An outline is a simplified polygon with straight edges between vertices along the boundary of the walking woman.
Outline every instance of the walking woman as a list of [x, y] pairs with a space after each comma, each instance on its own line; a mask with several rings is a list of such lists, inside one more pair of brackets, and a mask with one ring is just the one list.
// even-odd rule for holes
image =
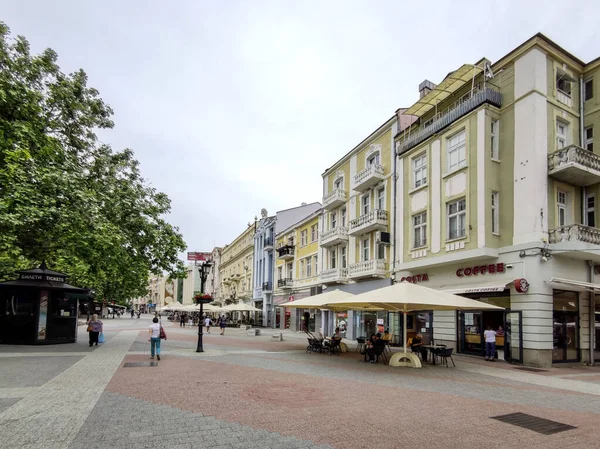
[[148, 341], [151, 342], [151, 359], [154, 359], [156, 353], [156, 355], [158, 360], [160, 361], [160, 337], [161, 325], [157, 317], [154, 317], [152, 321], [153, 321], [149, 328], [149, 336]]
[[97, 314], [93, 314], [90, 320], [87, 324], [89, 325], [87, 329], [89, 334], [89, 345], [91, 348], [95, 342], [96, 347], [98, 345], [99, 335], [103, 330], [103, 325], [102, 321], [98, 320]]

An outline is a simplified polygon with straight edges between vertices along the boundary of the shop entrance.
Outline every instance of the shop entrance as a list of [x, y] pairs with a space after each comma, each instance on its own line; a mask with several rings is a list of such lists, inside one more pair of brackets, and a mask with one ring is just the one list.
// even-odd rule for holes
[[580, 358], [579, 341], [578, 292], [573, 292], [554, 290], [553, 331], [553, 352], [552, 357], [554, 363], [567, 362], [578, 362]]
[[523, 362], [523, 345], [522, 322], [522, 312], [506, 310], [505, 312], [504, 325], [504, 360], [508, 362], [522, 364]]

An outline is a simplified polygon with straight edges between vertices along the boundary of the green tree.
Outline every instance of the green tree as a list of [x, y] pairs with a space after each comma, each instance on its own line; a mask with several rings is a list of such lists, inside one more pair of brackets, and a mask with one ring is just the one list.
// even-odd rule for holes
[[11, 39], [9, 28], [0, 21], [0, 279], [12, 278], [15, 269], [28, 268], [45, 260], [50, 267], [71, 274], [71, 283], [95, 289], [99, 297], [121, 302], [146, 293], [148, 274], [168, 272], [174, 278], [184, 274], [184, 266], [177, 256], [186, 246], [178, 230], [163, 219], [170, 211], [170, 201], [164, 193], [157, 192], [140, 174], [138, 163], [129, 149], [119, 152], [98, 143], [95, 130], [112, 128], [112, 110], [100, 97], [97, 90], [87, 86], [87, 76], [83, 70], [67, 75], [60, 71], [56, 53], [49, 49], [38, 55], [31, 55], [29, 44], [23, 36]]

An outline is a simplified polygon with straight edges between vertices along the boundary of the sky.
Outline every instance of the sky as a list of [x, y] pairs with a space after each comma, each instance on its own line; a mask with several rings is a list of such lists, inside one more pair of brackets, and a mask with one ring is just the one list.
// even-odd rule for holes
[[401, 108], [411, 106], [418, 98], [418, 85], [426, 78], [438, 84], [448, 72], [484, 57], [496, 61], [539, 31], [585, 62], [600, 56], [600, 38], [597, 24], [600, 2], [591, 1], [431, 1], [427, 2], [330, 0], [275, 1], [191, 0], [162, 1], [0, 0], [0, 19], [10, 27], [12, 35], [25, 35], [36, 54], [49, 47], [57, 51], [63, 72], [85, 69], [90, 83], [114, 110], [115, 129], [99, 132], [100, 140], [117, 150], [131, 148], [141, 164], [142, 175], [173, 201], [168, 221], [178, 227], [191, 251], [206, 251], [232, 242], [264, 207], [270, 213], [323, 199], [321, 174]]

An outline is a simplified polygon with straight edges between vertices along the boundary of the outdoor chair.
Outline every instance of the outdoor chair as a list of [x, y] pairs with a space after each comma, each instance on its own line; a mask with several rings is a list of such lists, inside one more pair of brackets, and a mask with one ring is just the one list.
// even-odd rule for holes
[[364, 348], [365, 350], [366, 337], [357, 337], [357, 346], [356, 351], [359, 352], [363, 353]]
[[452, 362], [455, 368], [455, 364], [452, 357], [453, 349], [455, 348], [447, 348], [440, 350], [436, 355], [440, 358], [441, 362], [446, 365], [447, 368], [448, 366], [448, 360], [449, 358]]
[[338, 356], [341, 352], [341, 339], [332, 339], [327, 347], [329, 354], [334, 354], [335, 352]]

